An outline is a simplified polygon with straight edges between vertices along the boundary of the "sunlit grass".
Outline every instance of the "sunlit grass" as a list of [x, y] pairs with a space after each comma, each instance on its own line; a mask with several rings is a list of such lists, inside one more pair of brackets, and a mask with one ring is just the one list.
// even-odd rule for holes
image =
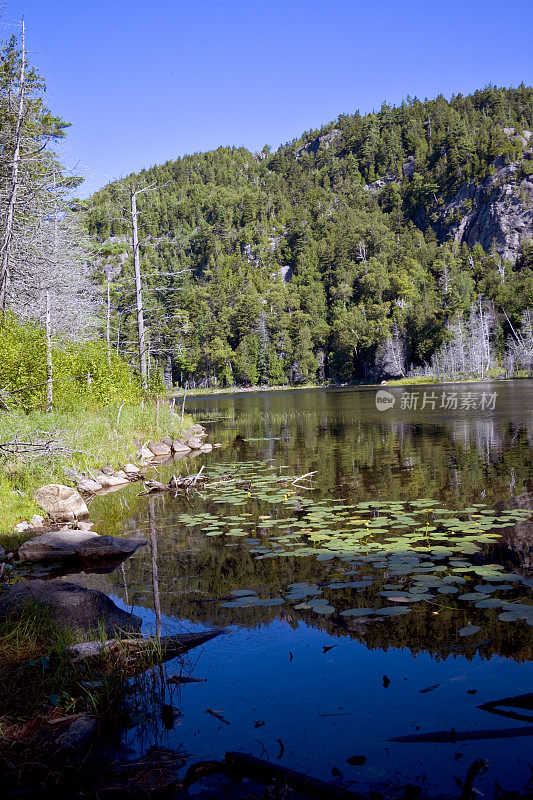
[[181, 416], [173, 412], [167, 404], [160, 403], [159, 409], [155, 403], [146, 401], [141, 404], [120, 407], [118, 404], [97, 410], [80, 409], [75, 411], [47, 414], [38, 410], [27, 415], [23, 411], [0, 412], [0, 442], [12, 441], [16, 436], [20, 442], [29, 441], [37, 435], [42, 439], [48, 435], [63, 447], [62, 451], [41, 454], [37, 457], [5, 456], [0, 463], [0, 534], [11, 533], [15, 524], [42, 512], [33, 499], [33, 490], [46, 483], [68, 483], [63, 472], [66, 466], [82, 471], [108, 464], [116, 469], [135, 458], [137, 444], [153, 440], [158, 441], [164, 436], [177, 437], [192, 420], [187, 415], [182, 423]]

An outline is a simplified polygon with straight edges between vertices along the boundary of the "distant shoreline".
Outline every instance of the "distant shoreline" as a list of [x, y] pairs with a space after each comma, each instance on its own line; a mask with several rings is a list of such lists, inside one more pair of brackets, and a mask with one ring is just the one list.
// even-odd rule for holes
[[[533, 376], [519, 376], [508, 378], [490, 377], [443, 381], [429, 378], [408, 378], [396, 379], [374, 383], [351, 383], [343, 384], [339, 383], [269, 386], [234, 387], [193, 389], [185, 393], [185, 400], [198, 397], [270, 392], [295, 391], [313, 389], [341, 389], [345, 388], [358, 389], [378, 389], [384, 385], [392, 388], [406, 386], [440, 386], [462, 384], [475, 384], [498, 383], [522, 380], [532, 380]], [[167, 399], [183, 402], [184, 392], [180, 389], [178, 393], [167, 393]]]

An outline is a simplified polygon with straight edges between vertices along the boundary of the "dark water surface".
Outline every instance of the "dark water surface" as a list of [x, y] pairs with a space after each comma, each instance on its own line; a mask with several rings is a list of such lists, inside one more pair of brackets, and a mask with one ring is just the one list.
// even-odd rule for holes
[[[532, 620], [524, 608], [530, 603], [532, 525], [526, 514], [507, 518], [507, 527], [493, 528], [498, 538], [483, 539], [487, 525], [459, 551], [447, 552], [434, 508], [459, 516], [464, 529], [483, 517], [465, 511], [532, 509], [533, 381], [516, 382], [390, 389], [395, 407], [377, 411], [375, 390], [342, 389], [252, 393], [194, 398], [186, 407], [222, 446], [218, 451], [159, 469], [162, 480], [179, 470], [205, 468], [252, 475], [238, 491], [221, 498], [212, 488], [188, 500], [181, 496], [138, 497], [140, 484], [94, 500], [90, 513], [98, 533], [142, 533], [152, 542], [111, 575], [83, 575], [85, 584], [104, 590], [144, 619], [144, 629], [153, 633], [160, 618], [163, 633], [226, 625], [230, 632], [166, 666], [166, 678], [180, 673], [207, 681], [179, 686], [162, 685], [159, 702], [141, 710], [126, 742], [141, 753], [154, 743], [183, 748], [193, 760], [222, 757], [227, 750], [242, 750], [330, 781], [342, 777], [357, 789], [391, 781], [418, 783], [432, 795], [457, 796], [455, 777], [462, 781], [475, 758], [488, 758], [490, 769], [475, 785], [493, 797], [495, 778], [504, 788], [524, 789], [531, 776], [531, 735], [518, 735], [533, 724], [531, 711], [511, 707], [518, 719], [478, 708], [484, 703], [531, 692]], [[407, 545], [399, 555], [352, 549], [330, 553], [296, 533], [318, 507], [320, 525], [334, 535], [328, 509], [381, 500], [386, 513], [375, 507], [343, 510], [343, 523], [359, 516], [382, 528], [365, 543], [405, 534], [386, 517], [402, 508], [427, 527], [436, 516], [441, 553], [435, 539], [411, 553]], [[282, 485], [279, 502], [270, 502], [252, 481], [313, 472], [314, 490]], [[393, 742], [392, 738], [455, 729], [457, 742]], [[422, 602], [396, 602], [419, 580], [429, 585]], [[237, 590], [254, 592], [251, 605], [238, 605]], [[368, 616], [344, 615], [342, 610], [370, 608]], [[427, 499], [422, 508], [389, 504]], [[175, 707], [174, 721], [161, 711], [162, 703]], [[225, 521], [249, 513], [243, 534], [240, 520]], [[471, 624], [480, 628], [472, 635], [459, 635]], [[476, 591], [485, 599], [485, 608], [475, 603]], [[258, 479], [253, 476], [249, 462], [257, 462]], [[350, 764], [352, 756], [365, 757], [364, 763]], [[371, 612], [393, 607], [391, 615]], [[215, 517], [226, 525], [216, 531]]]

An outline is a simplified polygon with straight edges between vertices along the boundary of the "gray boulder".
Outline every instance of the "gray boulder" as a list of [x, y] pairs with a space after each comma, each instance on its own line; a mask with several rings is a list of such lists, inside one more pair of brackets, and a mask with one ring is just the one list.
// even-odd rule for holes
[[186, 436], [193, 435], [206, 435], [205, 429], [202, 425], [198, 424], [193, 424], [184, 432], [183, 436], [188, 437]]
[[173, 452], [178, 453], [184, 453], [189, 452], [191, 448], [182, 440], [175, 440], [172, 446]]
[[202, 439], [198, 436], [190, 436], [187, 440], [187, 445], [192, 449], [200, 449], [202, 446]]
[[140, 468], [133, 464], [129, 463], [128, 463], [123, 467], [123, 471], [128, 477], [132, 478], [131, 477], [136, 475], [140, 472]]
[[109, 536], [100, 536], [94, 532], [79, 530], [69, 530], [45, 533], [23, 543], [18, 550], [19, 560], [29, 562], [53, 562], [78, 560], [83, 562], [123, 560], [133, 554], [139, 546], [146, 544], [144, 540], [135, 538], [121, 539]]
[[161, 439], [161, 443], [166, 445], [171, 448], [172, 446], [172, 439], [169, 437], [162, 437]]
[[123, 611], [108, 597], [102, 592], [85, 588], [73, 583], [58, 581], [28, 580], [13, 585], [0, 594], [0, 619], [20, 611], [25, 605], [36, 602], [49, 608], [51, 617], [56, 624], [78, 628], [84, 631], [97, 631], [100, 624], [102, 624], [106, 635], [110, 637], [121, 631], [130, 632], [139, 632], [142, 622], [141, 618]]
[[86, 493], [95, 493], [102, 488], [102, 484], [92, 478], [87, 478], [82, 476], [78, 482], [78, 491]]
[[42, 487], [35, 492], [34, 497], [37, 503], [44, 508], [52, 519], [59, 522], [64, 521], [69, 521], [81, 517], [88, 517], [88, 509], [80, 493], [76, 490], [67, 486], [56, 484], [50, 484]]
[[149, 442], [147, 445], [148, 450], [150, 450], [153, 455], [157, 457], [167, 457], [171, 455], [171, 448], [166, 444], [159, 442]]

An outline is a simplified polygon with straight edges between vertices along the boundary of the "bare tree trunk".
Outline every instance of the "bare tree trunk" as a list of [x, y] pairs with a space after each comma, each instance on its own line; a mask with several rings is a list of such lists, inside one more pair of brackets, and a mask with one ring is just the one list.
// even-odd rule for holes
[[154, 500], [150, 498], [148, 506], [149, 527], [150, 535], [151, 564], [152, 578], [152, 588], [153, 592], [154, 608], [156, 619], [156, 636], [161, 637], [161, 625], [162, 621], [159, 591], [158, 569], [157, 558], [157, 539], [155, 521]]
[[25, 24], [22, 20], [22, 44], [19, 92], [13, 156], [12, 160], [11, 171], [10, 191], [2, 242], [0, 249], [0, 307], [5, 309], [10, 272], [10, 258], [14, 224], [15, 210], [17, 200], [20, 156], [20, 150], [24, 112], [25, 74], [26, 63], [25, 40]]
[[138, 234], [137, 215], [136, 192], [132, 191], [130, 196], [131, 200], [132, 243], [133, 247], [135, 279], [136, 297], [137, 319], [139, 350], [139, 358], [141, 381], [143, 389], [147, 389], [147, 368], [145, 336], [143, 306], [140, 267], [139, 245]]
[[51, 332], [50, 296], [48, 290], [46, 293], [46, 323], [45, 327], [46, 333], [46, 412], [51, 413], [53, 409], [53, 386], [52, 363]]
[[106, 333], [107, 355], [108, 365], [111, 366], [111, 351], [110, 328], [110, 313], [111, 309], [110, 302], [110, 282], [107, 278], [107, 296], [106, 319]]

